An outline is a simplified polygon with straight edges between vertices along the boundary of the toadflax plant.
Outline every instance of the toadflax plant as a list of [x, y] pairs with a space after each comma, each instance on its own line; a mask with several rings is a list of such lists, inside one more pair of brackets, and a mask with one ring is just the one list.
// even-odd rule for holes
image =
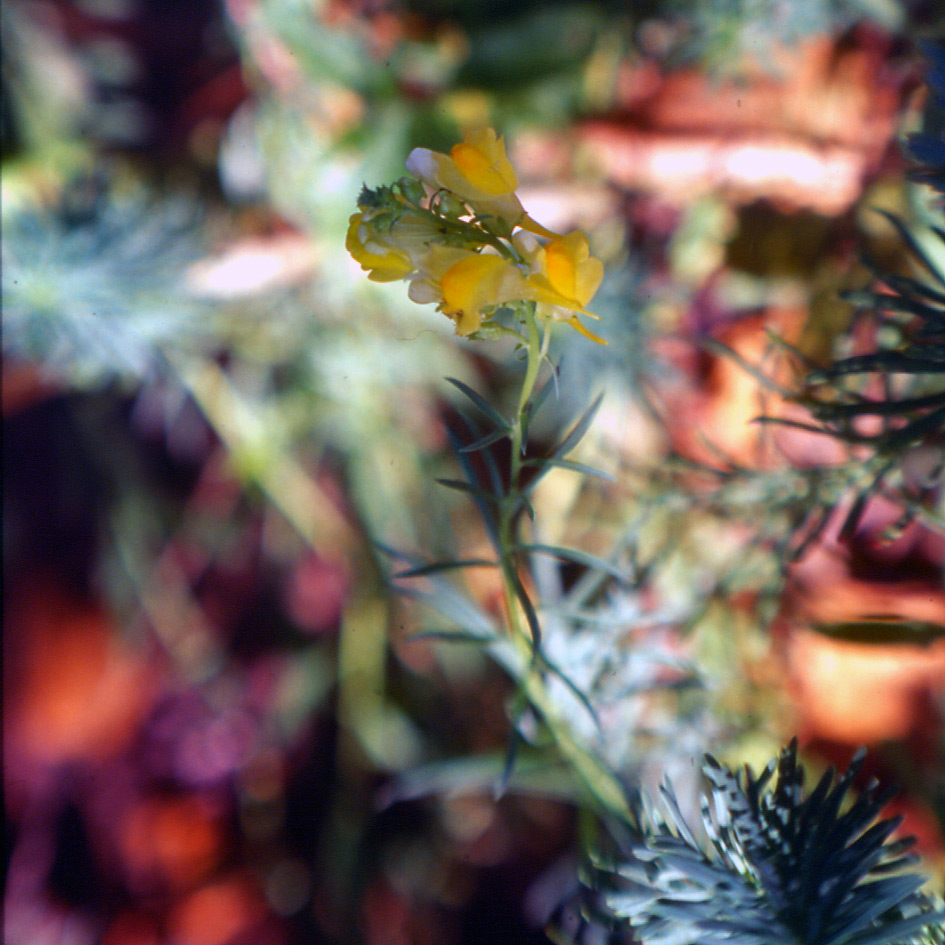
[[[552, 389], [555, 376], [538, 385], [554, 324], [563, 321], [594, 342], [605, 343], [582, 323], [603, 276], [603, 263], [590, 254], [588, 236], [579, 230], [559, 236], [528, 216], [515, 192], [518, 182], [501, 137], [489, 128], [468, 134], [448, 155], [416, 148], [406, 161], [410, 175], [389, 186], [363, 189], [348, 228], [346, 248], [374, 282], [407, 281], [411, 300], [433, 304], [452, 321], [458, 335], [475, 339], [513, 338], [524, 353], [524, 371], [514, 415], [504, 416], [465, 383], [452, 380], [474, 409], [460, 414], [464, 427], [450, 432], [464, 478], [438, 481], [471, 497], [484, 521], [495, 557], [426, 563], [407, 553], [387, 550], [409, 566], [394, 577], [427, 579], [432, 594], [401, 584], [401, 591], [434, 606], [460, 629], [435, 632], [438, 637], [480, 642], [519, 684], [517, 735], [527, 710], [547, 728], [557, 750], [575, 774], [590, 808], [625, 841], [607, 862], [598, 850], [588, 883], [615, 938], [650, 945], [940, 945], [941, 917], [919, 891], [924, 878], [908, 871], [911, 840], [889, 840], [900, 821], [876, 819], [888, 796], [871, 786], [845, 807], [862, 755], [837, 782], [827, 773], [807, 797], [795, 741], [757, 779], [748, 770], [739, 776], [707, 755], [703, 771], [711, 790], [701, 805], [705, 844], [690, 829], [669, 786], [663, 787], [666, 815], [647, 803], [636, 809], [598, 742], [579, 735], [572, 699], [561, 699], [562, 683], [599, 725], [591, 698], [557, 667], [544, 645], [540, 615], [552, 614], [534, 601], [526, 585], [539, 586], [528, 569], [535, 555], [549, 555], [619, 581], [627, 581], [630, 565], [529, 539], [530, 493], [541, 476], [555, 466], [593, 475], [596, 471], [566, 458], [592, 421], [599, 399], [551, 450], [527, 452], [530, 422]], [[485, 565], [500, 569], [505, 603], [500, 626], [447, 583], [446, 572]], [[505, 440], [509, 448], [503, 459], [490, 449]], [[516, 753], [510, 748], [505, 778]]]
[[[549, 454], [526, 457], [530, 421], [553, 387], [553, 378], [537, 388], [554, 325], [562, 321], [596, 343], [606, 343], [587, 329], [580, 318], [597, 318], [587, 308], [603, 279], [603, 262], [590, 254], [588, 236], [579, 229], [562, 236], [544, 228], [526, 213], [515, 191], [519, 183], [502, 138], [489, 128], [472, 132], [447, 155], [418, 147], [406, 160], [411, 174], [390, 185], [363, 189], [347, 231], [346, 248], [374, 282], [407, 281], [411, 300], [433, 304], [453, 322], [458, 335], [485, 340], [512, 337], [524, 352], [525, 366], [514, 416], [504, 417], [466, 384], [450, 379], [474, 406], [474, 415], [461, 414], [466, 429], [452, 434], [465, 479], [439, 481], [472, 497], [483, 516], [496, 558], [416, 565], [396, 576], [414, 578], [465, 567], [498, 566], [503, 580], [506, 626], [478, 640], [490, 645], [521, 687], [521, 712], [529, 705], [548, 727], [561, 754], [569, 761], [598, 809], [621, 816], [630, 814], [624, 791], [610, 769], [578, 740], [545, 685], [546, 673], [557, 672], [542, 653], [539, 617], [522, 578], [528, 556], [543, 553], [588, 564], [592, 556], [524, 540], [522, 518], [534, 515], [528, 496], [545, 471], [555, 466], [593, 472], [565, 458], [589, 426], [599, 400]], [[489, 448], [503, 440], [509, 443], [508, 469], [500, 469]]]

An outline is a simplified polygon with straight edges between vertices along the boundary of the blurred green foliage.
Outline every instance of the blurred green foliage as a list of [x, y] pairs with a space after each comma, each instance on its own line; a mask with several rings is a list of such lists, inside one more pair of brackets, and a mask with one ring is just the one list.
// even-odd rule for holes
[[[370, 285], [344, 255], [344, 231], [359, 190], [398, 178], [413, 146], [449, 149], [462, 125], [488, 121], [510, 135], [538, 128], [567, 134], [576, 120], [612, 109], [619, 67], [629, 60], [687, 61], [717, 75], [810, 34], [836, 34], [863, 17], [890, 31], [907, 26], [904, 5], [880, 0], [777, 2], [414, 2], [346, 7], [303, 0], [263, 0], [230, 24], [253, 93], [230, 123], [231, 158], [258, 172], [263, 188], [241, 192], [225, 171], [210, 187], [192, 168], [167, 168], [165, 158], [108, 156], [90, 133], [99, 104], [84, 83], [47, 80], [83, 74], [62, 37], [36, 27], [19, 7], [3, 5], [4, 76], [3, 345], [8, 359], [31, 362], [62, 389], [130, 399], [139, 415], [153, 409], [171, 443], [186, 407], [197, 412], [243, 494], [239, 513], [213, 523], [158, 491], [112, 442], [122, 435], [95, 418], [85, 429], [114, 486], [104, 581], [128, 611], [142, 605], [159, 576], [155, 552], [169, 536], [187, 536], [213, 560], [238, 545], [232, 534], [263, 516], [265, 566], [287, 568], [308, 553], [354, 561], [354, 577], [336, 640], [311, 642], [285, 618], [294, 661], [272, 711], [276, 728], [289, 742], [321, 708], [334, 712], [340, 729], [330, 823], [320, 840], [332, 866], [355, 860], [371, 829], [373, 788], [382, 775], [390, 802], [451, 790], [484, 790], [506, 779], [512, 789], [572, 800], [579, 792], [535, 714], [508, 683], [530, 671], [499, 639], [480, 585], [433, 572], [402, 601], [389, 593], [390, 562], [376, 542], [398, 546], [407, 568], [463, 553], [485, 537], [464, 496], [430, 484], [460, 475], [445, 429], [462, 397], [441, 379], [449, 374], [476, 389], [505, 416], [519, 371], [510, 345], [457, 344], [444, 320], [415, 307], [398, 287]], [[901, 277], [876, 270], [886, 287], [860, 290], [853, 299], [876, 319], [875, 349], [845, 354], [812, 378], [800, 401], [813, 409], [814, 427], [848, 443], [850, 460], [837, 466], [759, 471], [722, 455], [700, 466], [672, 449], [664, 433], [672, 414], [658, 397], [683, 372], [652, 354], [651, 343], [665, 333], [660, 318], [692, 306], [733, 243], [731, 215], [719, 198], [690, 207], [675, 223], [629, 221], [630, 195], [616, 193], [600, 234], [611, 246], [611, 267], [598, 298], [608, 349], [553, 342], [552, 355], [564, 361], [556, 389], [531, 429], [540, 448], [559, 441], [593, 396], [607, 387], [603, 417], [573, 454], [572, 462], [601, 467], [617, 481], [585, 481], [568, 468], [549, 475], [534, 499], [541, 544], [585, 548], [588, 554], [561, 560], [536, 552], [526, 561], [543, 622], [548, 697], [573, 724], [575, 739], [631, 784], [682, 770], [711, 743], [721, 756], [769, 757], [788, 725], [783, 694], [752, 673], [765, 659], [770, 618], [779, 606], [787, 565], [815, 542], [831, 513], [855, 492], [866, 502], [880, 490], [933, 529], [942, 527], [941, 471], [917, 484], [899, 461], [919, 447], [941, 447], [942, 233], [900, 229], [926, 271]], [[235, 242], [259, 248], [288, 222], [312, 253], [303, 271], [223, 296], [200, 290], [194, 265], [223, 261]], [[754, 271], [737, 253], [786, 243], [803, 249], [790, 274], [802, 283], [835, 239], [822, 221], [761, 214], [726, 261], [745, 276], [750, 311], [778, 280], [770, 258]], [[849, 640], [940, 636], [935, 623], [891, 620], [824, 623], [824, 634]], [[459, 700], [478, 725], [486, 714], [467, 690], [490, 680], [488, 665], [458, 638], [485, 646], [504, 676], [488, 693], [502, 722], [481, 733], [449, 716]], [[202, 683], [227, 662], [223, 646], [213, 645], [193, 671]], [[930, 132], [914, 142], [918, 158], [941, 157], [940, 138]], [[855, 425], [863, 417], [881, 417], [883, 432], [863, 440]], [[342, 869], [335, 876], [339, 901], [359, 894]], [[513, 771], [500, 739], [517, 738]], [[671, 628], [691, 634], [685, 654]]]

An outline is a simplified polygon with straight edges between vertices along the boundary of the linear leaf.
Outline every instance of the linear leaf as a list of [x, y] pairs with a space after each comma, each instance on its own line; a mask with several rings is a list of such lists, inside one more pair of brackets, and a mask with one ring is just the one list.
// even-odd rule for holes
[[497, 468], [488, 450], [482, 453], [487, 466], [494, 491], [494, 495], [477, 486], [478, 478], [468, 455], [461, 452], [459, 439], [454, 429], [447, 425], [447, 435], [465, 475], [471, 486], [470, 491], [489, 534], [494, 548], [499, 552], [498, 525], [494, 503], [501, 493], [501, 482]]
[[611, 575], [623, 581], [627, 578], [626, 570], [587, 552], [576, 549], [539, 543], [526, 543], [518, 546], [521, 550], [548, 555], [585, 566], [593, 570], [602, 571]]
[[700, 340], [700, 345], [709, 351], [728, 358], [739, 366], [765, 388], [773, 391], [785, 397], [793, 396], [793, 391], [777, 383], [758, 366], [753, 364], [733, 349], [712, 337], [705, 337]]
[[523, 692], [519, 689], [511, 717], [510, 736], [502, 769], [494, 785], [494, 795], [496, 799], [501, 798], [506, 792], [511, 781], [516, 762], [523, 742], [521, 732], [521, 721], [529, 705], [528, 701]]
[[874, 439], [888, 450], [896, 450], [901, 449], [929, 435], [936, 434], [945, 430], [945, 404], [943, 406], [920, 417], [898, 430], [888, 434], [878, 436]]
[[392, 574], [393, 579], [401, 579], [425, 576], [451, 570], [457, 570], [472, 567], [496, 567], [498, 562], [488, 559], [459, 559], [434, 562]]
[[928, 255], [909, 228], [905, 226], [899, 217], [885, 210], [877, 208], [875, 209], [892, 224], [902, 239], [909, 247], [915, 256], [927, 270], [941, 285], [945, 286], [945, 277]]
[[517, 573], [513, 570], [510, 577], [515, 592], [525, 614], [532, 640], [533, 650], [537, 652], [540, 646], [542, 637], [541, 627], [533, 604]]
[[562, 468], [609, 481], [614, 482], [616, 478], [611, 474], [590, 465], [554, 457], [547, 458], [542, 457], [525, 460], [522, 465], [541, 468], [545, 466]]
[[508, 429], [497, 429], [483, 436], [472, 443], [461, 447], [457, 452], [464, 453], [470, 453], [482, 450], [508, 436]]
[[592, 718], [596, 726], [600, 729], [601, 724], [596, 710], [589, 700], [588, 696], [556, 663], [549, 659], [543, 651], [539, 651], [536, 658], [548, 671], [559, 679], [574, 695]]
[[867, 253], [861, 253], [862, 262], [873, 272], [877, 279], [896, 292], [906, 295], [919, 295], [940, 303], [945, 303], [945, 296], [927, 283], [920, 282], [914, 279], [887, 271], [882, 264]]
[[831, 419], [838, 419], [865, 415], [892, 416], [945, 404], [945, 391], [922, 396], [888, 401], [873, 401], [867, 400], [854, 403], [844, 403], [826, 404], [816, 410], [818, 414]]
[[843, 945], [899, 945], [908, 940], [903, 937], [934, 928], [936, 922], [945, 922], [945, 912], [918, 914], [909, 918], [900, 919], [890, 928], [877, 928], [858, 935], [846, 941]]
[[856, 305], [889, 312], [900, 312], [935, 321], [940, 321], [945, 313], [922, 300], [900, 295], [892, 295], [863, 290], [848, 290], [840, 293], [842, 299]]
[[468, 399], [487, 417], [497, 426], [507, 430], [509, 429], [509, 424], [483, 397], [465, 383], [455, 378], [447, 377], [446, 380], [467, 396]]
[[440, 629], [430, 628], [432, 629], [421, 630], [406, 636], [407, 641], [433, 640], [456, 643], [469, 643], [480, 644], [492, 642], [500, 639], [494, 634], [483, 634], [473, 631]]
[[870, 373], [880, 371], [917, 374], [945, 372], [945, 357], [911, 356], [902, 352], [890, 350], [849, 357], [838, 361], [818, 372], [810, 379], [812, 383], [822, 383], [836, 377], [857, 373]]
[[481, 633], [483, 640], [487, 642], [494, 640], [496, 636], [495, 628], [490, 618], [480, 610], [472, 600], [456, 591], [452, 594], [445, 593], [439, 588], [433, 592], [399, 584], [396, 589], [398, 595], [426, 604], [448, 620], [456, 624], [465, 631], [477, 636]]
[[564, 456], [574, 448], [583, 437], [589, 428], [603, 400], [603, 396], [601, 393], [586, 410], [560, 444], [551, 451], [550, 457], [554, 458]]
[[[381, 802], [384, 806], [429, 795], [455, 792], [488, 791], [502, 773], [506, 758], [505, 752], [434, 762], [399, 773], [392, 782], [380, 791]], [[549, 764], [547, 754], [526, 748], [519, 752], [510, 788], [519, 793], [528, 793], [559, 798], [571, 799], [577, 794], [573, 776], [565, 764]]]
[[480, 500], [494, 503], [500, 501], [500, 497], [484, 491], [463, 480], [443, 478], [438, 478], [434, 480], [439, 484], [450, 489], [468, 494], [474, 498]]

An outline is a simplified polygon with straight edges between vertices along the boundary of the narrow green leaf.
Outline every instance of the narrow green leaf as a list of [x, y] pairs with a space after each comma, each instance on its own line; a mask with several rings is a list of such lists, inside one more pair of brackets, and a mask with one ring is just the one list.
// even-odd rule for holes
[[528, 407], [529, 416], [533, 417], [538, 413], [546, 401], [552, 390], [557, 392], [558, 386], [558, 373], [554, 367], [548, 379], [536, 395], [532, 399]]
[[893, 416], [940, 405], [945, 405], [945, 391], [918, 397], [887, 401], [866, 401], [854, 403], [842, 403], [825, 405], [823, 409], [826, 415], [837, 419], [864, 415]]
[[765, 332], [766, 336], [773, 346], [783, 349], [794, 356], [808, 370], [812, 370], [816, 369], [817, 365], [809, 356], [798, 347], [788, 341], [772, 329], [766, 327]]
[[928, 284], [908, 277], [889, 272], [886, 268], [868, 253], [862, 253], [861, 258], [863, 262], [871, 271], [879, 281], [900, 294], [913, 297], [918, 296], [935, 301], [941, 304], [945, 304], [945, 296]]
[[856, 434], [851, 431], [838, 431], [786, 418], [767, 416], [760, 416], [755, 418], [750, 422], [785, 426], [809, 432], [842, 439], [848, 442], [864, 443], [869, 442], [874, 438]]
[[935, 923], [945, 922], [945, 912], [939, 912], [915, 915], [908, 918], [899, 918], [888, 928], [881, 927], [869, 930], [854, 937], [843, 941], [843, 945], [900, 945], [909, 940], [905, 937], [921, 931], [930, 930], [936, 927]]
[[431, 563], [411, 568], [407, 570], [395, 573], [392, 577], [396, 579], [402, 579], [418, 577], [454, 570], [472, 567], [496, 567], [498, 562], [488, 559], [465, 559], [463, 560], [448, 560]]
[[522, 417], [522, 445], [524, 450], [529, 441], [530, 426], [532, 419], [540, 410], [552, 388], [557, 389], [557, 374], [553, 367], [551, 376], [536, 395], [526, 404]]
[[733, 349], [721, 342], [711, 337], [705, 337], [699, 340], [700, 346], [711, 352], [729, 359], [740, 367], [760, 384], [764, 388], [775, 392], [785, 397], [793, 397], [793, 391], [777, 383], [758, 366], [753, 364]]
[[497, 429], [471, 443], [460, 448], [457, 452], [464, 453], [470, 453], [482, 450], [508, 436], [508, 429]]
[[526, 496], [523, 494], [520, 498], [521, 507], [531, 522], [534, 522], [536, 518], [536, 513], [532, 504]]
[[572, 450], [583, 437], [589, 428], [603, 400], [603, 396], [601, 393], [587, 409], [561, 443], [551, 451], [549, 458], [562, 457]]
[[841, 293], [842, 299], [860, 307], [866, 307], [880, 311], [899, 312], [938, 322], [945, 318], [945, 313], [922, 300], [909, 296], [884, 294], [863, 290], [850, 290]]
[[627, 579], [626, 570], [589, 553], [575, 549], [539, 543], [528, 543], [517, 546], [522, 550], [530, 552], [543, 554], [580, 564], [591, 569], [607, 573], [622, 581]]
[[473, 498], [489, 534], [493, 546], [499, 554], [498, 523], [493, 495], [497, 498], [501, 495], [502, 487], [497, 467], [488, 451], [482, 452], [493, 488], [492, 494], [476, 485], [479, 479], [468, 455], [461, 452], [459, 439], [454, 429], [447, 425], [447, 435], [465, 475], [471, 485], [470, 494]]
[[407, 641], [432, 640], [455, 643], [467, 643], [480, 644], [494, 642], [500, 638], [493, 634], [483, 634], [472, 631], [437, 629], [432, 628], [415, 632], [406, 637]]
[[541, 468], [545, 466], [563, 468], [607, 481], [616, 481], [613, 475], [597, 468], [589, 465], [555, 457], [540, 457], [524, 461], [522, 465]]
[[519, 689], [515, 699], [512, 715], [510, 737], [506, 750], [502, 769], [494, 785], [493, 791], [495, 799], [501, 798], [506, 792], [510, 784], [522, 741], [520, 723], [529, 703], [523, 691]]
[[[470, 792], [488, 791], [502, 775], [507, 759], [506, 752], [433, 762], [401, 773], [379, 793], [381, 801], [385, 806], [398, 802], [431, 795], [465, 791]], [[527, 793], [572, 800], [577, 791], [573, 775], [565, 764], [549, 764], [547, 754], [526, 749], [519, 751], [509, 788], [519, 793]]]
[[[869, 942], [884, 941], [882, 937], [876, 938], [881, 929], [869, 928], [873, 921], [893, 907], [906, 900], [923, 885], [924, 877], [920, 875], [910, 874], [865, 884], [875, 898], [871, 900], [838, 936], [832, 940], [831, 945], [864, 945]], [[895, 925], [890, 924], [885, 941], [902, 942], [903, 927], [906, 923], [898, 918]], [[890, 934], [894, 927], [896, 933], [894, 939]], [[881, 890], [874, 887], [882, 886]]]
[[509, 426], [508, 422], [479, 394], [465, 383], [455, 378], [447, 377], [446, 380], [467, 396], [468, 399], [488, 418], [498, 427], [508, 430]]
[[898, 430], [872, 438], [887, 450], [900, 450], [930, 435], [935, 435], [945, 430], [945, 404], [943, 406], [927, 413]]
[[516, 595], [525, 614], [532, 640], [533, 652], [537, 651], [541, 643], [542, 633], [537, 614], [530, 598], [516, 571], [513, 569], [509, 577]]
[[[916, 374], [945, 372], [945, 358], [932, 351], [930, 356], [915, 354], [908, 354], [899, 351], [889, 350], [841, 359], [813, 375], [810, 379], [812, 383], [823, 383], [833, 378], [850, 374], [883, 371]], [[917, 352], [924, 349], [912, 348]]]
[[487, 493], [463, 480], [442, 478], [438, 478], [434, 481], [449, 489], [462, 492], [468, 494], [474, 498], [480, 500], [494, 503], [500, 501], [500, 497]]
[[601, 726], [598, 714], [584, 691], [554, 662], [547, 657], [544, 651], [538, 651], [537, 660], [551, 673], [559, 679], [567, 687], [583, 706], [599, 730]]
[[935, 280], [945, 287], [945, 276], [931, 259], [908, 227], [907, 228], [898, 216], [880, 208], [873, 208], [893, 225], [902, 239], [908, 246], [916, 257]]
[[[486, 642], [495, 642], [496, 634], [493, 622], [471, 599], [461, 593], [455, 587], [449, 589], [439, 585], [434, 592], [407, 585], [398, 585], [395, 590], [400, 595], [424, 604], [435, 610], [448, 621]], [[440, 585], [445, 584], [443, 580], [439, 579]]]

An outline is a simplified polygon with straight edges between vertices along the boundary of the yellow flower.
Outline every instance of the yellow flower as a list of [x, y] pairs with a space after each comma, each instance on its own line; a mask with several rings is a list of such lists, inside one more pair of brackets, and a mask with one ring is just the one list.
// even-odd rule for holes
[[346, 249], [368, 274], [370, 280], [380, 282], [394, 281], [406, 278], [416, 269], [418, 260], [442, 234], [433, 221], [417, 214], [405, 213], [395, 219], [371, 208], [364, 208], [350, 217], [346, 240]]
[[[529, 219], [516, 195], [517, 175], [506, 155], [504, 140], [489, 128], [470, 133], [446, 155], [415, 148], [408, 160], [408, 169], [419, 179], [403, 178], [390, 187], [364, 188], [358, 201], [358, 212], [350, 216], [345, 247], [373, 281], [407, 280], [409, 298], [419, 303], [432, 303], [453, 320], [458, 334], [475, 334], [498, 307], [512, 303], [536, 302], [536, 316], [546, 320], [564, 320], [591, 339], [605, 343], [582, 326], [577, 313], [595, 318], [586, 308], [601, 283], [604, 265], [590, 254], [588, 237], [580, 230], [561, 237]], [[535, 236], [550, 240], [544, 246]]]
[[[516, 172], [506, 156], [504, 139], [496, 136], [495, 130], [485, 129], [467, 134], [463, 142], [454, 146], [449, 156], [423, 148], [416, 148], [409, 155], [406, 164], [408, 170], [433, 188], [446, 188], [472, 204], [487, 203], [497, 198], [513, 196], [518, 183]], [[515, 197], [515, 203], [521, 213], [521, 206]]]
[[413, 264], [407, 254], [389, 243], [377, 239], [377, 234], [370, 226], [363, 213], [359, 212], [350, 217], [345, 244], [347, 251], [368, 274], [370, 280], [380, 282], [395, 281], [403, 278], [413, 270]]
[[504, 138], [498, 137], [493, 129], [488, 128], [468, 133], [463, 142], [454, 146], [450, 151], [453, 161], [465, 180], [478, 189], [494, 196], [499, 196], [513, 193], [518, 185], [517, 173], [506, 155]]
[[533, 289], [536, 300], [589, 314], [585, 308], [596, 292], [603, 277], [603, 263], [598, 259], [590, 255], [588, 238], [582, 231], [576, 230], [571, 233], [535, 250], [531, 260], [533, 271], [528, 280]]
[[407, 158], [407, 169], [434, 190], [443, 188], [460, 197], [480, 217], [497, 217], [505, 221], [510, 227], [519, 226], [551, 239], [557, 235], [542, 227], [528, 216], [515, 192], [519, 182], [514, 167], [507, 158], [504, 138], [497, 136], [493, 129], [485, 128], [467, 133], [463, 142], [454, 146], [448, 155], [422, 148], [414, 149]]
[[429, 246], [426, 253], [418, 259], [416, 270], [409, 276], [410, 282], [408, 292], [409, 298], [419, 304], [436, 303], [442, 306], [443, 299], [441, 281], [445, 273], [453, 266], [461, 261], [476, 255], [475, 251], [462, 247], [450, 246], [434, 243]]
[[484, 309], [525, 298], [527, 289], [525, 278], [513, 264], [500, 256], [482, 253], [472, 255], [454, 264], [441, 276], [440, 287], [443, 300], [439, 308], [456, 321], [456, 332], [461, 335], [467, 335], [480, 329]]
[[604, 269], [602, 261], [590, 255], [588, 237], [581, 230], [576, 230], [566, 236], [557, 238], [545, 246], [541, 246], [530, 237], [518, 240], [518, 247], [526, 255], [533, 272], [527, 277], [528, 293], [525, 297], [537, 301], [541, 307], [538, 315], [564, 320], [586, 337], [599, 343], [605, 343], [601, 338], [586, 329], [576, 316], [576, 311], [595, 319], [598, 317], [586, 309], [602, 281]]
[[438, 309], [453, 319], [458, 335], [468, 335], [478, 330], [488, 309], [510, 302], [525, 299], [528, 289], [525, 277], [511, 262], [492, 252], [475, 252], [467, 249], [434, 244], [418, 262], [417, 270], [411, 278], [408, 295], [412, 300], [422, 304], [436, 302]]

